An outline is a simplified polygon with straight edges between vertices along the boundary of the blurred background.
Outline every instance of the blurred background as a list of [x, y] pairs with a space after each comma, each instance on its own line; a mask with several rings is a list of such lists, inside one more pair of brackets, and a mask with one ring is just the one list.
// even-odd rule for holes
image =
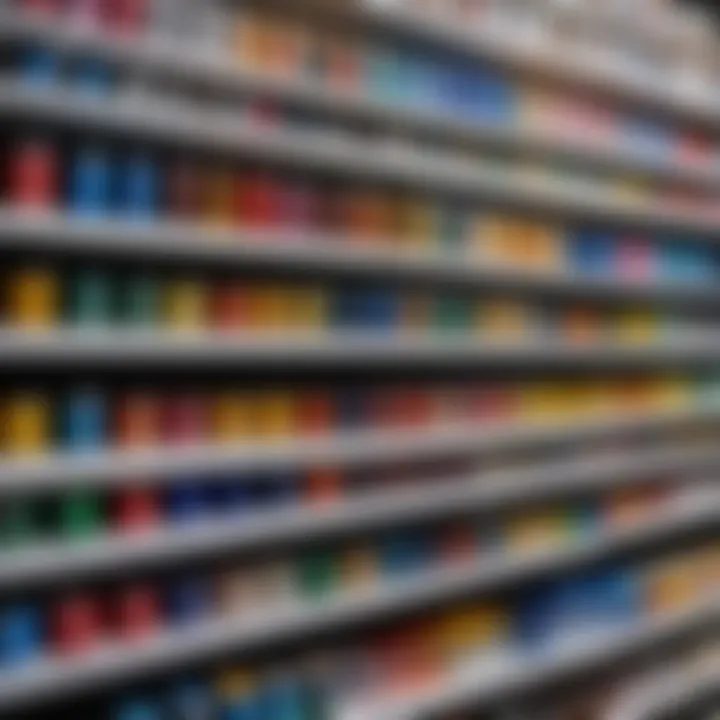
[[0, 5], [0, 717], [107, 720], [712, 720], [720, 717], [720, 504], [717, 429], [720, 418], [720, 58], [716, 3], [625, 0], [1, 0]]

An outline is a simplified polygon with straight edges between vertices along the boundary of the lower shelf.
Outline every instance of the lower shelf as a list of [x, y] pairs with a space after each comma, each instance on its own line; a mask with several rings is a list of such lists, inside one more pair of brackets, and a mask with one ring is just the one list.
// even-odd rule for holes
[[483, 661], [467, 667], [441, 684], [409, 699], [347, 708], [340, 713], [340, 720], [423, 720], [440, 714], [478, 707], [559, 681], [577, 674], [602, 669], [637, 653], [649, 650], [720, 622], [720, 609], [716, 599], [693, 608], [652, 619], [636, 628], [624, 628], [608, 636], [605, 632], [602, 639], [568, 647], [551, 656], [537, 659], [514, 655]]
[[[296, 642], [320, 633], [346, 630], [370, 622], [391, 619], [441, 603], [461, 599], [466, 595], [493, 591], [514, 583], [603, 561], [613, 555], [676, 537], [697, 527], [717, 527], [720, 508], [709, 504], [701, 509], [683, 508], [638, 527], [611, 533], [579, 546], [519, 557], [508, 557], [505, 553], [487, 556], [478, 563], [431, 571], [385, 587], [370, 587], [363, 593], [342, 594], [325, 602], [284, 608], [263, 617], [224, 618], [200, 623], [186, 630], [165, 633], [134, 644], [112, 644], [79, 659], [53, 658], [0, 675], [0, 712], [45, 704], [93, 692], [159, 671], [166, 673], [190, 664], [210, 661], [226, 653], [240, 654], [269, 646]], [[651, 624], [641, 632], [626, 634], [626, 642], [636, 636], [638, 643], [664, 638], [671, 631], [694, 627], [719, 616], [716, 606], [684, 613], [678, 618]], [[363, 716], [379, 719], [396, 717], [392, 708]], [[489, 693], [505, 686], [509, 680], [500, 678], [484, 691]], [[437, 701], [434, 694], [418, 704], [421, 711], [427, 703], [431, 709]], [[555, 675], [576, 666], [574, 660], [555, 669]], [[521, 677], [538, 675], [536, 668]], [[593, 650], [588, 660], [594, 660], [597, 653]], [[412, 712], [398, 717], [416, 717]], [[462, 694], [460, 688], [451, 695]]]

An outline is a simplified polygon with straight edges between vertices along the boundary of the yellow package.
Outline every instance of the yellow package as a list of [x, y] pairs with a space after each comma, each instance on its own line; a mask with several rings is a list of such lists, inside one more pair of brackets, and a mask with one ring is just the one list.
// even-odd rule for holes
[[508, 548], [514, 552], [529, 553], [542, 551], [561, 545], [569, 539], [568, 525], [564, 511], [557, 509], [546, 509], [519, 515], [509, 520], [506, 527], [506, 539]]
[[447, 661], [454, 662], [461, 661], [472, 655], [479, 654], [490, 648], [507, 635], [508, 626], [508, 614], [499, 606], [488, 604], [479, 604], [462, 607], [448, 613], [440, 619], [437, 630], [440, 649]]
[[693, 571], [692, 563], [685, 556], [662, 561], [656, 566], [649, 569], [647, 582], [648, 592], [648, 601], [651, 612], [658, 613], [671, 612], [691, 606], [698, 598], [698, 577]]
[[204, 221], [211, 227], [227, 228], [233, 226], [235, 222], [236, 176], [232, 169], [228, 167], [217, 167], [206, 172], [204, 176], [204, 186], [202, 216]]
[[482, 321], [482, 329], [489, 340], [502, 342], [527, 340], [532, 331], [533, 327], [530, 307], [526, 304], [518, 301], [498, 299], [486, 300], [483, 306]]
[[257, 411], [257, 398], [249, 393], [235, 392], [220, 392], [215, 398], [213, 404], [213, 435], [215, 440], [222, 443], [229, 443], [246, 440], [252, 438], [255, 432]]
[[219, 673], [214, 684], [217, 695], [223, 700], [236, 700], [251, 695], [257, 686], [257, 679], [255, 675], [248, 670], [243, 668], [231, 668], [223, 671]]
[[583, 415], [584, 409], [580, 403], [576, 384], [572, 383], [558, 383], [554, 382], [548, 384], [548, 388], [547, 392], [548, 400], [553, 406], [552, 415], [558, 421], [563, 422], [571, 422]]
[[676, 376], [659, 379], [655, 385], [656, 389], [655, 396], [657, 399], [654, 405], [660, 409], [671, 412], [677, 410], [689, 407], [692, 399], [692, 388], [684, 378]]
[[295, 397], [291, 392], [277, 390], [264, 393], [257, 403], [256, 428], [257, 436], [261, 438], [271, 438], [286, 437], [295, 431]]
[[248, 292], [250, 305], [251, 324], [254, 329], [259, 331], [276, 330], [286, 328], [290, 324], [292, 296], [292, 288], [281, 283], [265, 282], [250, 287]]
[[612, 186], [613, 195], [617, 200], [631, 204], [639, 204], [644, 203], [652, 199], [653, 192], [651, 186], [647, 183], [643, 182], [637, 178], [629, 177], [624, 177], [615, 181]]
[[60, 321], [60, 307], [61, 285], [58, 273], [48, 268], [40, 267], [27, 267], [13, 271], [7, 280], [7, 311], [9, 324], [25, 329], [46, 329], [52, 327]]
[[288, 321], [291, 327], [301, 331], [322, 329], [328, 327], [330, 312], [330, 302], [327, 290], [320, 286], [306, 285], [298, 285], [287, 289], [286, 294], [289, 314]]
[[528, 266], [539, 272], [561, 272], [564, 268], [565, 252], [563, 232], [559, 227], [547, 224], [533, 223], [526, 228], [526, 246], [528, 254]]
[[440, 232], [440, 211], [436, 204], [429, 200], [424, 198], [402, 196], [396, 199], [396, 217], [403, 248], [426, 251], [434, 247]]
[[621, 313], [617, 316], [616, 327], [616, 334], [619, 342], [631, 344], [646, 344], [651, 343], [657, 338], [658, 328], [658, 322], [656, 314], [647, 311], [639, 310], [634, 310]]
[[195, 330], [204, 328], [208, 318], [208, 303], [207, 288], [204, 282], [192, 279], [170, 280], [165, 289], [165, 322], [171, 329], [180, 330]]
[[582, 407], [582, 414], [589, 419], [599, 419], [614, 413], [614, 395], [611, 383], [600, 380], [595, 381], [584, 381], [576, 385], [576, 390], [578, 401], [578, 405]]
[[52, 413], [48, 398], [39, 393], [29, 392], [18, 392], [11, 395], [4, 400], [3, 404], [4, 408], [2, 428], [4, 429], [2, 446], [4, 451], [12, 455], [25, 455], [40, 454], [48, 451], [51, 440]]
[[521, 406], [520, 411], [523, 420], [529, 423], [549, 424], [562, 416], [562, 412], [558, 405], [558, 395], [552, 383], [542, 382], [527, 383], [520, 396]]
[[267, 15], [245, 8], [236, 18], [234, 30], [234, 40], [233, 44], [236, 58], [239, 62], [253, 69], [265, 72], [272, 72], [273, 68], [276, 42], [276, 26]]
[[509, 250], [513, 236], [513, 222], [502, 215], [487, 215], [477, 219], [473, 225], [472, 235], [473, 239], [472, 244], [475, 249], [475, 253], [485, 264], [499, 266], [511, 264], [511, 254]]

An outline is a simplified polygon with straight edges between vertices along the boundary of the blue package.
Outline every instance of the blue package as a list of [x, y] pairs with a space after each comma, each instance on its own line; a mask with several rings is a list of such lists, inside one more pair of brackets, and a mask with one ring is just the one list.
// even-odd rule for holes
[[662, 124], [643, 117], [628, 117], [621, 125], [619, 133], [621, 145], [636, 155], [653, 159], [667, 160], [671, 159], [674, 152], [674, 139], [671, 132]]
[[463, 110], [462, 93], [462, 66], [455, 61], [451, 60], [444, 60], [440, 90], [440, 96], [442, 104], [449, 116], [454, 117], [462, 114]]
[[491, 77], [483, 70], [471, 65], [463, 65], [458, 68], [457, 84], [458, 98], [457, 102], [458, 108], [464, 120], [479, 122], [485, 124], [502, 114], [502, 108]]
[[253, 494], [252, 479], [240, 476], [215, 481], [208, 486], [207, 497], [209, 508], [214, 512], [241, 516], [253, 507], [254, 501]]
[[266, 720], [267, 716], [263, 714], [263, 706], [262, 697], [257, 694], [246, 695], [224, 698], [221, 703], [219, 718], [221, 720]]
[[33, 661], [41, 655], [43, 650], [43, 635], [42, 616], [38, 609], [31, 605], [15, 605], [0, 609], [0, 667], [13, 667]]
[[84, 388], [72, 393], [68, 399], [66, 405], [65, 431], [64, 433], [66, 445], [71, 448], [85, 450], [101, 448], [105, 444], [107, 435], [107, 409], [104, 395], [97, 390]]
[[73, 87], [84, 95], [92, 97], [106, 97], [109, 93], [112, 87], [112, 76], [109, 67], [103, 62], [92, 60], [84, 60], [77, 65], [73, 72], [72, 77]]
[[634, 622], [642, 615], [644, 604], [644, 594], [641, 573], [633, 569], [618, 568], [611, 571], [607, 571], [591, 578], [592, 587], [591, 591], [594, 604], [593, 609], [600, 623], [609, 627]]
[[195, 478], [183, 478], [178, 480], [165, 492], [165, 513], [169, 522], [183, 523], [192, 522], [206, 517], [210, 503], [207, 489], [204, 483]]
[[678, 240], [667, 242], [660, 246], [660, 274], [662, 279], [672, 281], [692, 283], [699, 282], [713, 282], [715, 274], [715, 268], [712, 256], [708, 249], [695, 246], [684, 240]]
[[293, 473], [278, 471], [254, 479], [248, 483], [249, 499], [252, 508], [275, 509], [289, 506], [301, 496], [303, 478]]
[[387, 329], [396, 327], [399, 319], [399, 299], [396, 293], [380, 289], [359, 289], [352, 288], [338, 291], [335, 296], [335, 304], [333, 310], [333, 324], [343, 330], [376, 330]]
[[406, 88], [405, 95], [410, 106], [421, 110], [438, 110], [437, 76], [435, 63], [432, 58], [423, 50], [412, 48], [405, 60], [405, 80]]
[[20, 71], [19, 76], [22, 81], [32, 86], [46, 87], [56, 82], [59, 76], [59, 61], [57, 53], [48, 48], [32, 46], [22, 49], [19, 56]]
[[267, 492], [267, 497], [271, 505], [275, 507], [288, 507], [301, 498], [302, 490], [302, 478], [296, 474], [288, 471], [278, 471], [268, 477], [266, 483], [268, 487]]
[[169, 619], [174, 625], [185, 625], [207, 618], [211, 611], [213, 598], [211, 583], [202, 575], [187, 574], [172, 581], [168, 587], [167, 600], [167, 607]]
[[105, 149], [97, 145], [87, 145], [80, 148], [73, 159], [70, 187], [70, 209], [81, 215], [95, 216], [102, 215], [109, 209], [111, 178], [110, 160], [109, 155]]
[[401, 62], [398, 52], [393, 47], [376, 45], [371, 48], [366, 61], [367, 85], [370, 96], [389, 103], [398, 103], [398, 95], [401, 91], [401, 83], [402, 71], [400, 70]]
[[516, 95], [513, 85], [504, 78], [489, 71], [481, 80], [484, 102], [475, 107], [476, 114], [475, 119], [494, 124], [510, 123], [516, 114]]
[[561, 579], [555, 583], [555, 615], [556, 621], [553, 640], [556, 643], [585, 634], [588, 629], [596, 625], [597, 619], [593, 607], [593, 581], [582, 575], [574, 575], [568, 578]]
[[304, 688], [300, 680], [295, 676], [289, 673], [280, 672], [271, 676], [265, 686], [261, 701], [263, 713], [261, 717], [273, 720], [304, 720], [305, 716]]
[[132, 153], [124, 164], [120, 177], [119, 205], [122, 211], [129, 217], [133, 219], [148, 219], [153, 217], [157, 210], [158, 188], [158, 171], [156, 162], [148, 152], [138, 151]]
[[377, 290], [369, 294], [366, 298], [368, 317], [369, 329], [378, 330], [396, 330], [400, 324], [401, 314], [401, 306], [400, 297], [397, 292], [390, 290]]
[[216, 708], [211, 688], [204, 681], [191, 679], [175, 683], [169, 690], [167, 699], [168, 715], [173, 720], [216, 720]]
[[400, 303], [398, 294], [390, 290], [376, 289], [348, 289], [337, 292], [333, 316], [335, 325], [344, 330], [383, 330], [396, 328], [400, 318]]
[[550, 583], [544, 583], [524, 593], [518, 603], [514, 615], [514, 633], [515, 639], [523, 651], [534, 652], [544, 652], [551, 646], [558, 627], [558, 596], [556, 586]]
[[112, 720], [163, 720], [162, 714], [156, 704], [149, 700], [132, 698], [134, 699], [125, 700], [118, 703], [111, 713]]
[[615, 262], [615, 243], [612, 235], [606, 231], [590, 229], [581, 229], [570, 233], [568, 239], [569, 259], [572, 271], [591, 277], [607, 277], [613, 275]]
[[428, 535], [420, 531], [412, 532], [405, 531], [392, 534], [380, 543], [379, 548], [380, 557], [383, 570], [390, 577], [416, 572], [426, 567], [430, 560], [432, 550]]
[[598, 532], [602, 531], [603, 516], [602, 509], [597, 502], [587, 501], [589, 502], [579, 503], [569, 511], [569, 518], [573, 525], [572, 529], [574, 537], [587, 538], [594, 538]]
[[659, 274], [661, 280], [681, 282], [685, 280], [686, 271], [685, 262], [685, 257], [681, 242], [669, 241], [660, 245], [659, 252], [659, 262], [657, 263]]

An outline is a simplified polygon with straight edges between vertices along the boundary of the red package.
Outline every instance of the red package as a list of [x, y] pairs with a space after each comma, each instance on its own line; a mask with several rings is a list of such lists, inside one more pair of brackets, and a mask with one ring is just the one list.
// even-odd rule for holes
[[129, 639], [137, 639], [144, 638], [154, 635], [160, 627], [162, 622], [160, 597], [157, 589], [150, 585], [137, 584], [121, 589], [117, 596], [118, 627], [120, 636]]
[[104, 0], [103, 11], [103, 18], [108, 27], [115, 31], [123, 33], [133, 33], [138, 32], [146, 26], [148, 19], [148, 0]]
[[142, 530], [151, 529], [161, 523], [161, 507], [158, 492], [155, 488], [136, 487], [122, 491], [116, 498], [115, 507], [115, 520], [117, 528], [122, 532], [129, 533]]
[[330, 504], [339, 501], [343, 494], [343, 476], [340, 471], [331, 469], [318, 469], [309, 472], [307, 476], [306, 489], [306, 496], [309, 502], [313, 504]]
[[476, 531], [471, 525], [465, 524], [458, 524], [447, 529], [442, 533], [441, 550], [443, 560], [455, 563], [459, 563], [471, 561], [476, 556], [478, 544], [478, 539]]
[[315, 189], [308, 181], [294, 180], [284, 188], [281, 210], [279, 220], [289, 228], [301, 231], [310, 229], [314, 224], [314, 219], [317, 214], [317, 194]]
[[57, 12], [60, 8], [60, 0], [20, 0], [21, 9], [28, 12], [40, 14], [49, 14]]
[[251, 294], [246, 284], [229, 282], [219, 285], [214, 289], [212, 301], [212, 316], [214, 325], [221, 330], [237, 329], [251, 326]]
[[168, 402], [165, 409], [165, 433], [168, 440], [179, 444], [196, 443], [201, 441], [207, 437], [209, 425], [205, 399], [199, 395], [189, 394], [184, 394], [171, 398]]
[[283, 199], [283, 189], [278, 179], [271, 174], [263, 171], [253, 171], [243, 175], [238, 184], [237, 210], [240, 223], [253, 227], [268, 227], [278, 224], [281, 219], [281, 211]]
[[303, 435], [317, 435], [332, 431], [336, 424], [335, 407], [331, 394], [314, 391], [307, 393], [299, 398], [297, 424], [299, 433]]
[[37, 138], [26, 138], [18, 141], [11, 152], [9, 172], [9, 196], [12, 203], [25, 207], [49, 207], [55, 205], [58, 194], [58, 160], [56, 148], [50, 142]]
[[62, 598], [54, 605], [52, 619], [54, 644], [62, 654], [79, 654], [91, 650], [101, 642], [103, 635], [103, 626], [99, 604], [96, 598], [83, 594], [77, 594]]
[[143, 392], [131, 392], [124, 396], [119, 402], [117, 418], [116, 437], [118, 444], [122, 446], [151, 446], [159, 443], [161, 432], [161, 404], [159, 399], [152, 394]]

